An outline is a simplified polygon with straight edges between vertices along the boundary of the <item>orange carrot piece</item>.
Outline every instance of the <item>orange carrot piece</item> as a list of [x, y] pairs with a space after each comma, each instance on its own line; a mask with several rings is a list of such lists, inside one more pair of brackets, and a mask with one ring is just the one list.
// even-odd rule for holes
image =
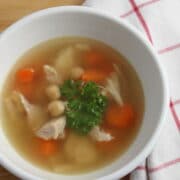
[[104, 72], [104, 69], [106, 73], [108, 71], [112, 72], [113, 70], [113, 66], [112, 64], [105, 55], [100, 52], [94, 51], [89, 51], [91, 52], [87, 52], [87, 54], [85, 56], [85, 64], [87, 67], [88, 68], [94, 68], [103, 69]]
[[83, 81], [89, 81], [100, 82], [104, 80], [105, 80], [105, 79], [107, 76], [108, 75], [104, 72], [99, 70], [89, 69], [90, 70], [86, 70], [83, 74], [81, 78]]
[[117, 105], [110, 106], [107, 110], [106, 116], [106, 120], [108, 124], [112, 127], [117, 128], [125, 128], [129, 127], [133, 124], [135, 116], [134, 110], [132, 106], [130, 104], [126, 104], [121, 107]]
[[58, 150], [58, 141], [52, 140], [48, 140], [38, 139], [38, 151], [39, 151], [41, 155], [46, 156], [50, 156], [55, 154]]
[[104, 59], [105, 59], [104, 55], [102, 53], [92, 50], [94, 51], [87, 52], [85, 55], [85, 59], [87, 66], [93, 66], [93, 67], [98, 65], [98, 66], [102, 64]]
[[35, 72], [33, 68], [25, 68], [20, 70], [19, 70], [16, 75], [18, 81], [22, 83], [29, 83], [33, 81]]

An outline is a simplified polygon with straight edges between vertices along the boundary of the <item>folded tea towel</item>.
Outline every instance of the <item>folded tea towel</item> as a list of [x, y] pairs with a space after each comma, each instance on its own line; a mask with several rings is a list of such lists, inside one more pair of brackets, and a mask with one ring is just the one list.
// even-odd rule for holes
[[156, 50], [159, 55], [159, 60], [163, 66], [167, 73], [170, 91], [170, 96], [169, 109], [164, 126], [162, 130], [159, 138], [152, 152], [146, 160], [141, 164], [131, 173], [130, 178], [132, 180], [180, 180], [180, 23], [179, 19], [180, 15], [180, 0], [86, 0], [84, 4], [93, 7], [103, 10], [107, 11], [125, 20], [131, 24], [139, 30], [152, 44]]

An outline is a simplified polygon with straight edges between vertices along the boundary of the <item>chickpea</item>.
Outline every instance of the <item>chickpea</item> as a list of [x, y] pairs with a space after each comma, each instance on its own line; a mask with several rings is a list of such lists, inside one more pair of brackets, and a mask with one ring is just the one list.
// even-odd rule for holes
[[84, 72], [83, 68], [79, 67], [76, 67], [72, 69], [71, 76], [73, 79], [79, 79]]
[[65, 109], [65, 106], [63, 102], [58, 100], [57, 100], [50, 102], [48, 105], [48, 110], [49, 114], [53, 117], [55, 117], [59, 116], [63, 114]]
[[46, 90], [46, 94], [50, 100], [54, 100], [59, 99], [61, 95], [60, 92], [59, 87], [56, 85], [51, 85], [47, 87]]

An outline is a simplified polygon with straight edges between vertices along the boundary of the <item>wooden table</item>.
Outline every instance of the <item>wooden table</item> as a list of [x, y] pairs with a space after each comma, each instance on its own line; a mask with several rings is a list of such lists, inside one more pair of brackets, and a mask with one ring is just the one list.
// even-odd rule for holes
[[31, 13], [31, 12], [46, 8], [55, 6], [66, 5], [79, 5], [85, 0], [0, 0], [0, 31], [4, 30], [4, 29], [17, 20], [22, 17], [26, 15]]
[[[26, 15], [31, 13], [32, 12], [42, 9], [55, 6], [68, 5], [78, 5], [82, 4], [84, 0], [0, 0], [0, 32], [2, 31], [17, 20]], [[0, 165], [0, 180], [17, 180], [20, 179], [14, 176], [2, 167]], [[122, 179], [124, 180], [128, 180], [130, 178], [126, 177]]]

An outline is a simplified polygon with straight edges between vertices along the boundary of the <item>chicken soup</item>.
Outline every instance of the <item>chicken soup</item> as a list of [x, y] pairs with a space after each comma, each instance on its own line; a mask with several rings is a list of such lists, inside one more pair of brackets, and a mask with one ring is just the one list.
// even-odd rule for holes
[[4, 131], [15, 150], [24, 158], [33, 164], [50, 172], [70, 174], [75, 173], [81, 173], [96, 170], [110, 164], [122, 155], [129, 148], [136, 136], [141, 125], [144, 111], [144, 98], [141, 83], [134, 69], [122, 55], [110, 47], [98, 41], [90, 39], [77, 37], [68, 37], [66, 38], [57, 38], [42, 43], [31, 49], [22, 56], [18, 60], [12, 69], [4, 85], [4, 89], [2, 94], [3, 112], [2, 122]]

